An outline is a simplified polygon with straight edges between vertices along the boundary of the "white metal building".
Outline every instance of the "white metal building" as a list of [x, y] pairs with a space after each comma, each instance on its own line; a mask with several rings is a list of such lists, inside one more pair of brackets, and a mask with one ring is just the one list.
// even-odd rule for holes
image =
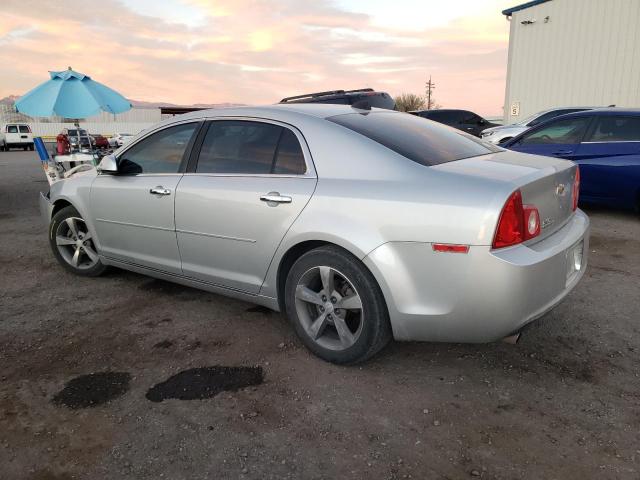
[[640, 0], [534, 0], [503, 11], [511, 23], [505, 103], [505, 123], [514, 123], [533, 113], [553, 107], [578, 106], [609, 106], [640, 107]]
[[[129, 111], [114, 115], [105, 112], [79, 121], [80, 126], [92, 134], [99, 134], [110, 136], [116, 133], [126, 133], [135, 134], [151, 126], [160, 121], [162, 117], [160, 108], [143, 109], [139, 108], [134, 108]], [[0, 125], [10, 122], [25, 122], [31, 125], [34, 136], [40, 136], [48, 140], [55, 137], [64, 128], [74, 128], [73, 120], [60, 117], [38, 118], [32, 118], [16, 111], [14, 105], [0, 104]]]

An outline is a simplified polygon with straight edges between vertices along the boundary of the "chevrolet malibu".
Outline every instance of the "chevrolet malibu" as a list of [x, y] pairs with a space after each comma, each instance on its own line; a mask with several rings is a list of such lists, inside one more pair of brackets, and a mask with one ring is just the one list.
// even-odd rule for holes
[[53, 254], [66, 270], [91, 278], [113, 266], [252, 302], [286, 314], [303, 343], [319, 357], [338, 364], [365, 361], [392, 339], [449, 342], [488, 342], [517, 335], [523, 327], [558, 304], [580, 281], [587, 263], [589, 218], [577, 208], [580, 172], [572, 162], [502, 150], [449, 127], [403, 113], [346, 106], [293, 104], [195, 112], [168, 120], [141, 134], [101, 162], [97, 170], [79, 173], [53, 184], [40, 201]]

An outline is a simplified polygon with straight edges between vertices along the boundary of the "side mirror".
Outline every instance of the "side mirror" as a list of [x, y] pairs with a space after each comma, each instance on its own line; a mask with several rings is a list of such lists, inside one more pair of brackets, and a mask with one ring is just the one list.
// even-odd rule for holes
[[100, 162], [97, 168], [98, 172], [108, 174], [114, 174], [118, 172], [116, 156], [113, 154], [109, 154], [111, 155], [104, 156]]

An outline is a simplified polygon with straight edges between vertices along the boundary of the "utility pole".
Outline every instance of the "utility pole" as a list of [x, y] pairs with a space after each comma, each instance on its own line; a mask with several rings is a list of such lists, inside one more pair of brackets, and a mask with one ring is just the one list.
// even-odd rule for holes
[[427, 106], [427, 110], [431, 109], [433, 105], [431, 98], [432, 98], [432, 93], [435, 88], [435, 84], [432, 81], [431, 76], [429, 76], [429, 80], [426, 83], [426, 90]]

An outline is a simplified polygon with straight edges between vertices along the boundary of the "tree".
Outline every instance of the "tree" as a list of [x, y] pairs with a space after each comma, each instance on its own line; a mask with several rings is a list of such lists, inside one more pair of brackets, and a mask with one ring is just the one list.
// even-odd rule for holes
[[395, 98], [396, 106], [399, 111], [406, 112], [414, 110], [420, 110], [425, 108], [426, 101], [424, 97], [411, 93], [403, 93]]

